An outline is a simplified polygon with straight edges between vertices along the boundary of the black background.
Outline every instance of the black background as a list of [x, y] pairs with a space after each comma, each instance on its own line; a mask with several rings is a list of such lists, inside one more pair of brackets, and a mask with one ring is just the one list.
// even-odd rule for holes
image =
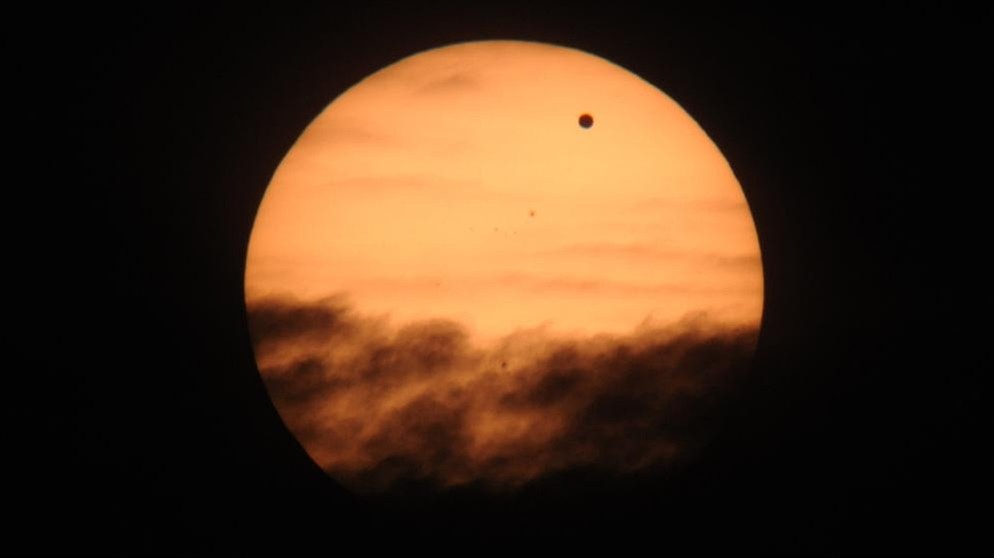
[[[344, 554], [350, 547], [438, 552], [543, 546], [620, 552], [646, 545], [644, 552], [775, 549], [837, 554], [930, 547], [949, 550], [988, 539], [983, 510], [989, 505], [985, 373], [989, 290], [979, 268], [983, 197], [991, 181], [980, 173], [989, 136], [979, 77], [988, 69], [989, 10], [914, 10], [901, 6], [849, 9], [651, 11], [608, 2], [599, 7], [390, 8], [355, 2], [308, 10], [285, 8], [83, 10], [12, 16], [7, 24], [11, 136], [21, 138], [10, 157], [5, 227], [11, 256], [6, 410], [10, 505], [19, 519], [7, 528], [32, 543], [119, 554]], [[694, 465], [664, 478], [614, 479], [576, 474], [548, 479], [515, 496], [489, 499], [468, 491], [425, 501], [370, 503], [352, 497], [316, 468], [280, 421], [255, 369], [245, 323], [242, 286], [246, 248], [256, 209], [272, 172], [303, 128], [342, 90], [398, 58], [438, 45], [484, 38], [537, 40], [574, 47], [608, 58], [667, 92], [699, 122], [726, 156], [745, 189], [760, 235], [766, 283], [765, 322], [752, 376], [729, 410], [724, 428]]]

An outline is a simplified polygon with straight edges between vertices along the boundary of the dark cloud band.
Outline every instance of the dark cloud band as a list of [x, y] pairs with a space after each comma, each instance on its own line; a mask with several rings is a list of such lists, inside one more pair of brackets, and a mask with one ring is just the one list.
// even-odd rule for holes
[[454, 322], [434, 320], [393, 327], [385, 320], [358, 315], [338, 297], [310, 305], [274, 298], [249, 303], [250, 327], [260, 369], [273, 400], [287, 424], [315, 460], [331, 475], [359, 492], [381, 492], [411, 482], [443, 487], [475, 482], [498, 489], [513, 488], [534, 479], [573, 468], [592, 467], [620, 474], [671, 465], [690, 457], [711, 430], [722, 399], [746, 369], [756, 342], [756, 329], [723, 329], [701, 318], [663, 329], [643, 329], [626, 336], [558, 337], [539, 331], [521, 331], [483, 348], [472, 344], [465, 328]]

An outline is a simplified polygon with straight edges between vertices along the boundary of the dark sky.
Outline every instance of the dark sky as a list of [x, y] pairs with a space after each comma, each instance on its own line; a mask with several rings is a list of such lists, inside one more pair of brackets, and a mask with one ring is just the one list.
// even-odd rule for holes
[[[983, 375], [990, 289], [977, 267], [990, 249], [980, 246], [980, 191], [991, 183], [978, 165], [989, 158], [987, 95], [979, 89], [990, 10], [907, 11], [904, 7], [807, 12], [635, 10], [610, 2], [596, 9], [522, 7], [388, 10], [362, 4], [312, 11], [285, 8], [218, 10], [168, 8], [22, 15], [10, 19], [8, 109], [16, 138], [4, 227], [13, 258], [8, 321], [14, 365], [6, 371], [7, 458], [18, 517], [12, 529], [35, 542], [120, 554], [339, 551], [352, 543], [440, 552], [496, 547], [573, 549], [744, 550], [774, 549], [834, 554], [928, 546], [947, 551], [978, 539], [984, 526], [972, 507], [989, 503]], [[753, 209], [763, 253], [767, 303], [757, 356], [745, 388], [728, 405], [725, 425], [695, 465], [662, 478], [615, 478], [586, 471], [547, 479], [514, 496], [491, 498], [472, 490], [371, 503], [350, 497], [314, 465], [279, 420], [254, 366], [242, 298], [243, 263], [254, 214], [272, 171], [305, 125], [342, 90], [388, 63], [431, 46], [482, 38], [530, 39], [580, 48], [617, 62], [664, 90], [698, 120], [730, 161]]]

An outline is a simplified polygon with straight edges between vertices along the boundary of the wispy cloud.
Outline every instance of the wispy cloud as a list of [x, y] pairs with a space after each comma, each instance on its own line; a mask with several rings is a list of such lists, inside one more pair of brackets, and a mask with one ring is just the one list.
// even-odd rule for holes
[[455, 179], [440, 175], [424, 173], [409, 173], [405, 174], [374, 174], [363, 176], [348, 177], [329, 180], [328, 185], [349, 194], [357, 193], [378, 194], [388, 191], [396, 191], [409, 195], [418, 195], [427, 192], [445, 193], [455, 195], [470, 196], [479, 195], [476, 189], [481, 181], [474, 179]]
[[[514, 272], [491, 275], [468, 275], [459, 277], [423, 275], [398, 278], [368, 276], [358, 281], [356, 289], [367, 293], [412, 292], [431, 291], [443, 285], [448, 289], [467, 291], [525, 293], [559, 295], [580, 294], [591, 296], [628, 296], [681, 294], [724, 295], [755, 295], [759, 283], [736, 281], [732, 282], [706, 283], [694, 280], [659, 282], [641, 282], [605, 279], [601, 277], [591, 276], [521, 272]], [[731, 262], [727, 265], [746, 265]]]
[[307, 144], [311, 150], [321, 150], [343, 146], [361, 146], [394, 147], [400, 145], [399, 138], [394, 134], [386, 131], [373, 123], [357, 119], [350, 119], [339, 116], [333, 119], [321, 120], [316, 121], [315, 127], [308, 131], [308, 140]]
[[511, 489], [536, 478], [577, 467], [597, 467], [620, 474], [671, 465], [690, 457], [709, 432], [718, 402], [747, 368], [757, 334], [754, 329], [719, 329], [703, 320], [662, 329], [643, 329], [626, 336], [554, 337], [538, 331], [523, 331], [485, 346], [474, 346], [462, 325], [441, 319], [392, 327], [382, 320], [359, 315], [339, 297], [311, 305], [274, 298], [249, 304], [250, 327], [261, 371], [274, 401], [288, 425], [325, 471], [359, 492], [381, 492], [413, 482], [440, 488], [474, 482], [500, 489]]
[[757, 265], [760, 261], [759, 254], [742, 254], [708, 253], [696, 251], [673, 249], [655, 245], [635, 243], [578, 243], [543, 251], [535, 255], [546, 257], [575, 257], [609, 259], [644, 260], [678, 260], [727, 267], [740, 267]]
[[692, 281], [652, 282], [637, 282], [614, 280], [593, 277], [565, 276], [552, 277], [526, 274], [505, 274], [494, 280], [505, 287], [535, 292], [575, 293], [609, 295], [658, 295], [678, 293], [720, 294], [739, 293], [753, 293], [756, 287], [750, 283], [740, 283], [712, 285]]
[[734, 199], [702, 198], [698, 197], [687, 198], [654, 197], [641, 200], [630, 208], [640, 210], [653, 209], [666, 209], [697, 210], [713, 212], [731, 212], [736, 213], [749, 210], [747, 202], [743, 199]]
[[415, 94], [421, 96], [449, 95], [455, 93], [460, 93], [475, 91], [479, 89], [481, 85], [479, 79], [474, 77], [470, 72], [455, 72], [433, 80], [421, 86], [416, 90]]

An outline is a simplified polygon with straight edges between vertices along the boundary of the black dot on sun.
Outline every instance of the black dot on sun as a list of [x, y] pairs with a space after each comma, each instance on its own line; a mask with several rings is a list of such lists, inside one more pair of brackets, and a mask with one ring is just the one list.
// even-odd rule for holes
[[590, 128], [593, 124], [593, 117], [589, 114], [582, 114], [579, 118], [579, 125], [585, 129]]

